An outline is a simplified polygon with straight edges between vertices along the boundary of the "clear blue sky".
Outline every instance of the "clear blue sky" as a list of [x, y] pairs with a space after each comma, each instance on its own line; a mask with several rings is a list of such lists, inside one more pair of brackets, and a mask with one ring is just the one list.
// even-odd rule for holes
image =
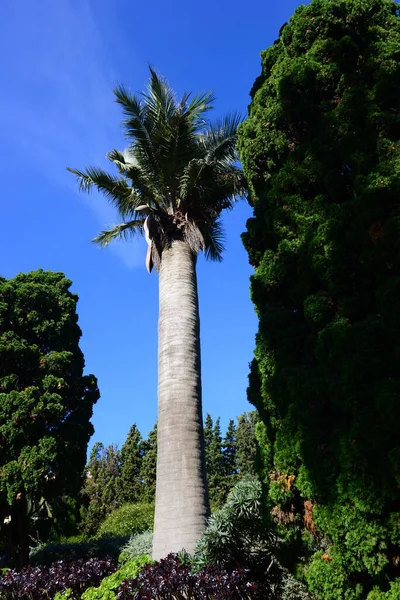
[[[115, 222], [114, 214], [102, 197], [78, 195], [72, 175], [65, 171], [66, 165], [80, 168], [90, 164], [106, 166], [105, 153], [113, 148], [124, 149], [119, 112], [111, 91], [117, 81], [136, 91], [142, 90], [148, 78], [148, 61], [166, 77], [177, 92], [213, 90], [217, 97], [215, 117], [233, 109], [246, 113], [251, 87], [260, 70], [260, 52], [275, 41], [280, 28], [301, 2], [294, 0], [250, 0], [246, 2], [218, 0], [201, 4], [184, 0], [138, 2], [131, 0], [4, 0], [0, 28], [0, 128], [1, 134], [0, 275], [7, 277], [38, 268], [62, 271], [73, 280], [73, 288], [80, 296], [78, 308], [87, 371], [97, 375], [102, 396], [94, 410], [93, 422], [96, 430], [91, 442], [122, 443], [133, 421], [145, 436], [156, 421], [158, 276], [147, 274], [144, 266], [145, 242], [128, 243], [101, 251], [89, 242], [103, 225]], [[227, 250], [223, 264], [206, 263], [201, 257], [198, 268], [201, 318], [204, 413], [220, 416], [225, 429], [228, 420], [251, 408], [246, 399], [248, 364], [252, 358], [257, 321], [249, 296], [250, 267], [239, 237], [251, 210], [244, 201], [226, 216]]]

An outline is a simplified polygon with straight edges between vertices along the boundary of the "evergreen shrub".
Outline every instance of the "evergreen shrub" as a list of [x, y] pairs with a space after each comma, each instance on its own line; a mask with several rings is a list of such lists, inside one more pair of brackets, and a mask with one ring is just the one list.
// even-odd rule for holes
[[105, 520], [100, 527], [99, 531], [99, 535], [103, 537], [125, 536], [143, 532], [153, 527], [154, 517], [154, 505], [143, 503], [128, 503], [114, 510]]
[[108, 556], [117, 560], [122, 548], [128, 541], [128, 536], [122, 537], [106, 538], [93, 539], [85, 542], [71, 543], [53, 543], [44, 545], [31, 549], [29, 558], [31, 566], [48, 565], [56, 561], [70, 562], [79, 559]]
[[127, 560], [143, 555], [151, 555], [152, 551], [153, 534], [151, 530], [146, 530], [148, 531], [131, 536], [128, 542], [122, 547], [121, 552], [120, 559]]
[[209, 565], [227, 566], [231, 568], [238, 567], [255, 567], [255, 565], [263, 565], [271, 554], [271, 550], [274, 544], [274, 539], [264, 521], [262, 507], [262, 489], [260, 481], [254, 476], [246, 475], [240, 480], [229, 494], [224, 506], [210, 517], [208, 525], [202, 537], [197, 544], [193, 562], [197, 569]]

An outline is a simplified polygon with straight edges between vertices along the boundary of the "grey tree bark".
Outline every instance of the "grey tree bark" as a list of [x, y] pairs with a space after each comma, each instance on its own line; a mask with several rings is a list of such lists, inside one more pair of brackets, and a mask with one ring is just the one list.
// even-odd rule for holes
[[153, 559], [158, 560], [171, 552], [178, 552], [184, 549], [191, 554], [205, 527], [209, 513], [209, 505], [205, 467], [201, 389], [201, 372], [198, 299], [196, 271], [196, 258], [186, 242], [174, 241], [171, 247], [163, 250], [159, 278], [158, 374], [158, 436], [156, 501], [153, 546]]

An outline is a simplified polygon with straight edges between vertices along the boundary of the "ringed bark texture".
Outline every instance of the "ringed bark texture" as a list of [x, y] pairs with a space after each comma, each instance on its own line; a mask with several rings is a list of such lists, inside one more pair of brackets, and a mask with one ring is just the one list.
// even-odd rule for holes
[[159, 278], [158, 383], [158, 443], [156, 501], [153, 548], [153, 559], [157, 560], [172, 552], [178, 552], [184, 549], [190, 553], [194, 551], [196, 543], [203, 533], [209, 514], [209, 506], [205, 468], [201, 392], [201, 371], [198, 300], [195, 256], [186, 242], [174, 241], [171, 247], [163, 250]]

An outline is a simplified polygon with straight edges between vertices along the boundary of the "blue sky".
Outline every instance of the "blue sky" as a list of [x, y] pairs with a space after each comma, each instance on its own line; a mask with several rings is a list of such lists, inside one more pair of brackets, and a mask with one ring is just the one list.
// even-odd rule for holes
[[[246, 3], [224, 0], [201, 4], [181, 0], [142, 2], [123, 0], [19, 0], [4, 0], [0, 28], [0, 125], [1, 129], [0, 274], [7, 277], [38, 268], [62, 271], [73, 280], [73, 288], [80, 296], [78, 307], [87, 372], [93, 372], [98, 378], [102, 396], [94, 410], [93, 422], [96, 431], [91, 441], [122, 444], [133, 421], [145, 436], [156, 421], [158, 280], [156, 274], [148, 275], [144, 266], [145, 242], [123, 243], [102, 251], [89, 242], [104, 225], [116, 222], [114, 213], [102, 197], [78, 195], [73, 177], [64, 167], [106, 166], [105, 153], [113, 148], [124, 149], [118, 106], [113, 101], [112, 88], [119, 81], [134, 91], [142, 90], [148, 78], [148, 62], [167, 78], [179, 95], [185, 90], [200, 91], [213, 89], [217, 97], [215, 118], [233, 109], [246, 113], [251, 87], [260, 70], [260, 52], [275, 41], [280, 28], [301, 2], [294, 0], [250, 0]], [[201, 321], [204, 413], [220, 416], [224, 429], [228, 420], [251, 408], [246, 399], [248, 364], [252, 358], [257, 321], [249, 296], [249, 277], [252, 271], [239, 237], [251, 212], [245, 200], [224, 218], [227, 232], [226, 256], [222, 264], [207, 263], [201, 258], [198, 265]]]

